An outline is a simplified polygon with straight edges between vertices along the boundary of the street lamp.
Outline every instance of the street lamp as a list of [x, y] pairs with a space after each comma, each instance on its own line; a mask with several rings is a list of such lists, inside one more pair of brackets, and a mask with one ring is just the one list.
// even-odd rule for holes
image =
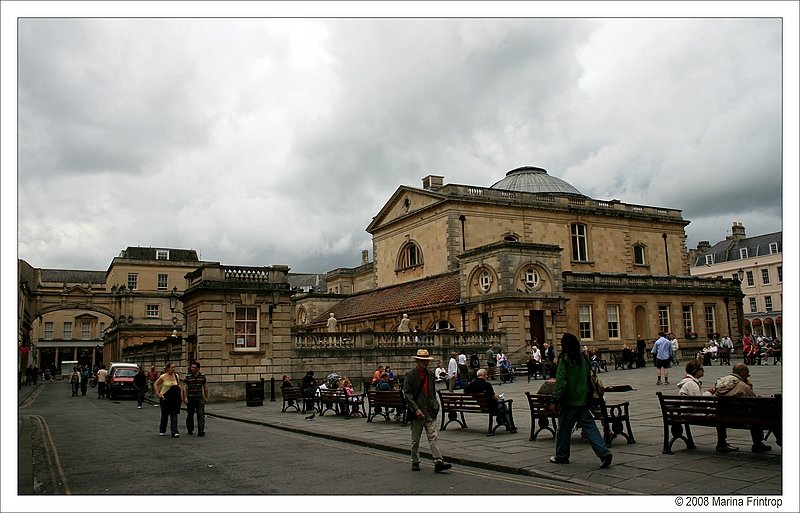
[[[178, 310], [177, 307], [178, 298], [177, 291], [177, 287], [173, 287], [171, 292], [169, 298], [170, 311], [174, 314], [179, 314], [183, 316], [184, 322], [186, 318], [186, 314], [182, 310]], [[177, 325], [178, 319], [176, 315], [173, 315], [172, 321], [173, 325]]]
[[271, 295], [271, 302], [269, 306], [269, 324], [273, 324], [273, 312], [277, 307], [280, 297], [280, 290], [272, 290]]
[[744, 277], [744, 273], [742, 269], [740, 267], [737, 272], [737, 276], [740, 283], [742, 282]]

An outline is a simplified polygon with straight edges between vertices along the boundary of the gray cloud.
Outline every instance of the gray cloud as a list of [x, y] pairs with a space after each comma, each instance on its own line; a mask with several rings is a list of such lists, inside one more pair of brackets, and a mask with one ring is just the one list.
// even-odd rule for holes
[[399, 184], [418, 186], [423, 175], [443, 174], [448, 182], [489, 186], [514, 167], [537, 164], [592, 197], [683, 209], [690, 248], [699, 240], [721, 241], [733, 220], [743, 222], [751, 235], [781, 230], [781, 140], [781, 25], [778, 19], [387, 19], [383, 20], [263, 19], [26, 19], [19, 22], [19, 257], [41, 267], [102, 269], [128, 244], [197, 248], [205, 259], [240, 265], [288, 264], [296, 271], [321, 271], [360, 264], [360, 250], [372, 248], [365, 228]]

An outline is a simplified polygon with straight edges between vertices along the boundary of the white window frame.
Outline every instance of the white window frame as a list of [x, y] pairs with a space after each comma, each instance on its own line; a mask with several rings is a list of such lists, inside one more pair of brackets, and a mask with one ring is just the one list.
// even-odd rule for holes
[[103, 335], [105, 330], [105, 322], [99, 322], [99, 329], [98, 338], [102, 338]]
[[782, 266], [777, 266], [778, 282], [781, 283], [782, 283]]
[[769, 253], [772, 254], [778, 253], [778, 243], [776, 242], [771, 242], [773, 243], [769, 243]]
[[169, 260], [169, 250], [156, 250], [156, 260]]
[[587, 232], [587, 225], [582, 223], [571, 223], [571, 230], [572, 254], [572, 261], [586, 262], [589, 261], [588, 253]]
[[715, 305], [704, 305], [705, 320], [706, 332], [712, 334], [717, 332], [716, 328], [715, 315]]
[[128, 273], [127, 279], [128, 283], [127, 285], [128, 289], [133, 290], [138, 290], [138, 273]]
[[539, 284], [540, 280], [539, 274], [535, 267], [530, 266], [524, 270], [523, 280], [526, 286], [532, 289], [536, 288]]
[[757, 312], [757, 299], [754, 297], [750, 297], [749, 300], [750, 308], [750, 312], [753, 313]]
[[659, 326], [659, 330], [665, 333], [669, 333], [673, 330], [670, 329], [670, 309], [669, 305], [659, 305], [658, 308]]
[[481, 291], [486, 292], [490, 291], [492, 280], [492, 275], [488, 270], [484, 269], [479, 273], [478, 285]]
[[748, 270], [747, 272], [746, 270], [746, 282], [748, 287], [753, 287], [755, 284], [754, 279], [754, 275], [752, 270]]
[[147, 304], [146, 307], [146, 312], [145, 314], [147, 318], [159, 318], [160, 310], [159, 305], [157, 304]]
[[235, 311], [234, 350], [241, 351], [255, 351], [259, 350], [260, 344], [259, 336], [260, 328], [260, 312], [258, 307], [250, 306], [236, 306]]
[[63, 323], [63, 340], [72, 340], [73, 332], [73, 323], [68, 321], [67, 321]]
[[53, 340], [54, 334], [54, 323], [49, 321], [44, 323], [44, 340]]
[[165, 273], [161, 273], [157, 274], [157, 289], [160, 290], [168, 290], [168, 283], [169, 275]]
[[761, 270], [762, 279], [762, 283], [763, 285], [767, 285], [770, 283], [769, 270], [768, 268], [764, 268], [762, 269]]
[[400, 253], [398, 256], [398, 269], [407, 269], [423, 265], [423, 256], [420, 247], [414, 242], [408, 240], [401, 248]]
[[82, 333], [81, 334], [81, 340], [90, 340], [91, 338], [91, 325], [89, 321], [82, 321], [81, 326]]
[[765, 306], [765, 311], [768, 312], [772, 312], [773, 310], [773, 304], [772, 299], [770, 295], [766, 295], [764, 296]]
[[619, 320], [619, 305], [607, 305], [607, 312], [608, 334], [609, 339], [620, 339]]
[[684, 305], [682, 308], [682, 318], [684, 330], [685, 333], [694, 333], [693, 314], [693, 305]]
[[705, 255], [705, 263], [706, 265], [710, 265], [714, 264], [714, 255], [712, 254], [709, 254]]
[[582, 340], [593, 340], [592, 310], [592, 305], [578, 305], [579, 329], [579, 335]]
[[634, 252], [634, 264], [643, 266], [647, 265], [646, 251], [646, 247], [642, 244], [635, 244], [633, 248]]
[[746, 247], [742, 248], [740, 248], [739, 253], [740, 259], [744, 259], [748, 258], [748, 248]]

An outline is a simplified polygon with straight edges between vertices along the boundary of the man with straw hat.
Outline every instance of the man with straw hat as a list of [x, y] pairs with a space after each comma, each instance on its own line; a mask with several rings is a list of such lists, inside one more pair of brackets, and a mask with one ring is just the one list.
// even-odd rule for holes
[[415, 355], [416, 366], [405, 374], [403, 390], [411, 417], [411, 444], [412, 471], [420, 471], [419, 445], [423, 427], [430, 445], [435, 472], [439, 473], [451, 469], [452, 465], [444, 462], [438, 447], [438, 435], [437, 418], [440, 407], [436, 396], [434, 372], [428, 369], [429, 362], [433, 360], [427, 349], [419, 349]]

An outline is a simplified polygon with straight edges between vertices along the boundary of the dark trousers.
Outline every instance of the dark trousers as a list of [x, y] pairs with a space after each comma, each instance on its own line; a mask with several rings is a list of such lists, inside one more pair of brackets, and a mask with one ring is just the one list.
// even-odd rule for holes
[[105, 397], [107, 393], [107, 383], [105, 382], [99, 382], [97, 383], [98, 387], [98, 396], [100, 399], [105, 398]]
[[86, 394], [88, 382], [88, 378], [83, 378], [82, 376], [80, 384], [81, 394], [81, 395], [85, 396]]
[[145, 396], [147, 389], [146, 387], [137, 387], [136, 390], [137, 405], [142, 406]]
[[72, 396], [78, 396], [79, 384], [79, 382], [71, 382]]
[[194, 418], [196, 412], [197, 418], [197, 428], [198, 434], [203, 434], [205, 431], [205, 419], [204, 410], [205, 402], [202, 397], [188, 397], [186, 425], [187, 432], [191, 434], [194, 430]]
[[161, 399], [160, 401], [161, 415], [159, 427], [159, 433], [166, 433], [167, 421], [169, 419], [171, 434], [178, 434], [178, 412], [175, 406], [169, 404], [167, 400]]

